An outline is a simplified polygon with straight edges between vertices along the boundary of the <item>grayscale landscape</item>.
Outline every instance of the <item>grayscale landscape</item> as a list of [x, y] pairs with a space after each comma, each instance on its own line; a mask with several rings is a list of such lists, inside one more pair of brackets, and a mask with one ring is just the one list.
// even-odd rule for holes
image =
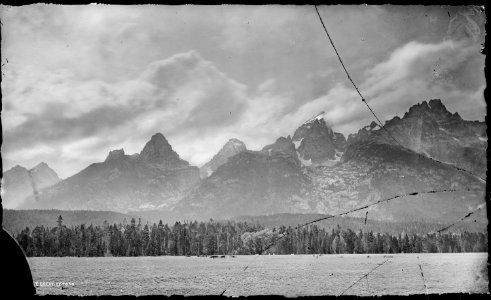
[[[34, 274], [34, 280], [55, 281], [66, 280], [80, 284], [63, 291], [58, 287], [40, 287], [37, 292], [41, 295], [51, 294], [76, 295], [153, 295], [163, 294], [186, 295], [219, 295], [225, 290], [224, 296], [255, 295], [284, 295], [289, 296], [322, 295], [338, 295], [348, 288], [354, 278], [361, 277], [376, 265], [382, 263], [390, 258], [390, 262], [376, 271], [344, 294], [363, 296], [456, 293], [479, 293], [487, 289], [487, 253], [466, 253], [452, 254], [444, 254], [364, 255], [359, 254], [314, 256], [310, 255], [282, 256], [242, 256], [217, 260], [200, 257], [91, 258], [30, 258], [29, 262]], [[425, 281], [420, 277], [419, 261], [425, 269]], [[243, 271], [248, 264], [248, 269]]]
[[484, 67], [485, 11], [477, 6], [209, 6], [113, 6], [109, 5], [61, 6], [39, 4], [16, 7], [2, 5], [2, 182], [3, 227], [15, 238], [28, 261], [38, 294], [91, 295], [288, 295], [394, 295], [460, 293], [488, 293], [486, 179], [488, 138], [487, 134]]

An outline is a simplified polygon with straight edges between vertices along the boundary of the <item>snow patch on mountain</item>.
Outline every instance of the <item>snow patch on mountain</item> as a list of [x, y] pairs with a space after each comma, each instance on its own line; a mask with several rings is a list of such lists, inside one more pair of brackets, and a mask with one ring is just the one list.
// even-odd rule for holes
[[320, 120], [324, 118], [324, 116], [325, 112], [323, 111], [317, 114], [317, 115], [303, 123], [303, 124], [307, 124], [317, 120]]
[[297, 151], [296, 150], [297, 156], [303, 166], [310, 166], [312, 165], [312, 161], [311, 159], [307, 160], [304, 160], [301, 156], [301, 154]]
[[299, 139], [301, 140], [296, 141], [292, 141], [295, 146], [295, 149], [297, 149], [301, 146], [300, 145], [304, 138]]

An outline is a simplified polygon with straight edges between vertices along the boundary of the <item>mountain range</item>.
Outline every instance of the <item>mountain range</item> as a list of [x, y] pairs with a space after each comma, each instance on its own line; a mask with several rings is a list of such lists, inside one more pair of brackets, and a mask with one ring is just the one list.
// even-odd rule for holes
[[[242, 215], [256, 215], [290, 213], [336, 214], [394, 196], [427, 191], [452, 189], [469, 191], [462, 192], [434, 193], [403, 197], [368, 208], [352, 215], [361, 216], [369, 215], [376, 220], [406, 221], [429, 220], [437, 222], [457, 219], [484, 202], [485, 183], [474, 175], [459, 171], [456, 167], [468, 170], [481, 177], [485, 177], [487, 140], [485, 122], [463, 120], [458, 113], [450, 113], [439, 99], [413, 105], [402, 118], [396, 117], [384, 123], [383, 128], [374, 122], [346, 138], [340, 133], [335, 132], [325, 123], [323, 112], [300, 125], [292, 136], [280, 137], [273, 143], [257, 151], [248, 150], [244, 142], [231, 138], [213, 158], [199, 169], [180, 158], [162, 134], [156, 133], [138, 154], [126, 155], [123, 149], [111, 151], [104, 162], [94, 163], [75, 175], [40, 189], [37, 197], [31, 196], [19, 201], [19, 208], [40, 208], [108, 210], [121, 212], [150, 210], [160, 210], [186, 219], [227, 218]], [[15, 193], [4, 178], [6, 193]], [[7, 171], [4, 175], [18, 173], [17, 167]]]
[[61, 181], [56, 172], [45, 163], [41, 162], [33, 168], [27, 169], [21, 166], [17, 165], [11, 169], [3, 173], [2, 184], [2, 203], [4, 207], [11, 208], [16, 208], [23, 203], [24, 200], [29, 196], [37, 197], [38, 194], [41, 189], [51, 186]]
[[200, 180], [198, 167], [190, 166], [187, 161], [181, 159], [162, 134], [158, 133], [151, 137], [139, 154], [126, 155], [123, 149], [115, 150], [110, 152], [104, 162], [91, 164], [80, 172], [40, 192], [37, 198], [29, 197], [20, 208], [48, 208], [67, 209], [108, 210], [122, 212], [130, 210], [159, 209], [169, 209], [181, 199], [185, 191], [198, 184]]

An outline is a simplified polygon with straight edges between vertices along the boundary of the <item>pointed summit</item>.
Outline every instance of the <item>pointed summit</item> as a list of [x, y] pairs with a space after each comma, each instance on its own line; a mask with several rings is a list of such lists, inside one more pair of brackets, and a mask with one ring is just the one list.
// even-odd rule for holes
[[170, 148], [170, 145], [165, 137], [162, 133], [155, 133], [151, 138], [149, 142], [150, 143], [152, 143], [162, 145], [168, 145]]
[[3, 173], [10, 172], [26, 172], [27, 170], [27, 169], [19, 165], [15, 165], [15, 166], [8, 170]]
[[320, 112], [314, 117], [303, 124], [295, 131], [292, 140], [298, 153], [298, 158], [302, 161], [309, 161], [314, 164], [320, 164], [330, 160], [336, 159], [336, 151], [340, 153], [344, 151], [345, 139], [341, 133], [335, 133], [326, 123], [324, 119], [325, 112]]
[[168, 142], [166, 138], [160, 133], [155, 133], [151, 138], [146, 144], [140, 153], [140, 157], [144, 160], [148, 162], [155, 162], [160, 158], [164, 158], [167, 154], [172, 154], [173, 150], [171, 146]]
[[261, 151], [266, 155], [270, 157], [271, 156], [277, 156], [285, 158], [289, 158], [295, 164], [300, 165], [300, 162], [297, 156], [295, 146], [289, 135], [287, 138], [283, 137], [278, 138], [273, 144], [265, 146]]
[[29, 170], [19, 165], [17, 165], [11, 169], [3, 173], [2, 186], [4, 193], [2, 196], [3, 205], [7, 208], [16, 208], [23, 203], [28, 196], [32, 196], [34, 190], [38, 191], [46, 187], [52, 186], [61, 180], [53, 169], [50, 168], [47, 163], [42, 162]]
[[429, 102], [423, 101], [414, 105], [410, 107], [408, 112], [405, 113], [404, 117], [421, 117], [425, 116], [427, 117], [440, 119], [443, 118], [451, 117], [452, 115], [447, 109], [440, 99], [431, 99]]
[[49, 168], [48, 164], [44, 162], [41, 162], [38, 164], [33, 168], [30, 170], [39, 169]]
[[323, 120], [325, 113], [326, 112], [322, 111], [321, 112], [317, 114], [312, 118], [306, 121], [304, 124], [307, 124], [312, 122], [319, 121]]
[[56, 172], [51, 168], [50, 168], [48, 164], [44, 162], [41, 162], [33, 168], [29, 170], [29, 172], [36, 183], [36, 186], [39, 188], [50, 186], [60, 181], [61, 181]]
[[189, 166], [189, 163], [181, 159], [177, 153], [173, 150], [171, 145], [170, 145], [165, 137], [160, 133], [155, 133], [151, 138], [149, 142], [145, 145], [140, 154], [140, 158], [147, 163], [159, 165], [166, 168], [180, 168]]
[[105, 161], [115, 160], [123, 158], [125, 155], [124, 149], [116, 149], [118, 150], [114, 150], [110, 151]]
[[[440, 99], [433, 99], [412, 105], [402, 118], [396, 117], [386, 122], [384, 126], [385, 130], [379, 130], [379, 127], [366, 126], [350, 137], [348, 143], [352, 144], [357, 141], [375, 140], [379, 143], [400, 145], [413, 151], [440, 161], [455, 164], [459, 167], [484, 177], [486, 173], [486, 147], [482, 146], [485, 136], [486, 126], [484, 122], [475, 122], [463, 120], [457, 112], [450, 112]], [[386, 133], [390, 133], [396, 138], [397, 143]]]
[[221, 152], [232, 152], [236, 154], [237, 153], [247, 150], [246, 147], [246, 145], [241, 141], [235, 138], [231, 138], [233, 139], [228, 140], [226, 144], [224, 145], [220, 151]]
[[322, 111], [312, 118], [302, 124], [294, 133], [292, 139], [294, 142], [303, 139], [307, 135], [314, 132], [318, 133], [322, 132], [323, 134], [332, 135], [333, 133], [332, 129], [327, 125], [324, 119], [324, 112]]
[[200, 168], [200, 174], [201, 178], [205, 178], [209, 176], [220, 166], [226, 163], [229, 157], [231, 157], [237, 154], [242, 152], [247, 151], [246, 145], [241, 141], [235, 138], [230, 138], [227, 142], [211, 160]]
[[443, 110], [447, 110], [445, 106], [440, 99], [431, 99], [428, 104], [428, 106], [432, 109]]

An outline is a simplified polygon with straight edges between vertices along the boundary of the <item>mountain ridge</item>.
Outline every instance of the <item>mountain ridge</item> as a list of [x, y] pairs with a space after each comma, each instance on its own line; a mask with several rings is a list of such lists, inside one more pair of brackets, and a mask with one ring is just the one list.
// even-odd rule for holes
[[217, 154], [214, 155], [211, 160], [203, 165], [200, 169], [200, 177], [203, 178], [209, 177], [217, 168], [227, 162], [228, 158], [237, 154], [243, 151], [247, 150], [246, 145], [241, 141], [235, 138], [231, 138], [224, 144]]
[[[39, 196], [43, 200], [37, 208], [43, 208], [48, 205], [58, 208], [113, 209], [122, 212], [130, 211], [161, 210], [182, 218], [205, 217], [210, 218], [283, 213], [312, 213], [331, 214], [340, 213], [397, 195], [439, 189], [471, 189], [471, 193], [431, 194], [418, 197], [410, 197], [371, 207], [352, 215], [368, 213], [372, 218], [384, 220], [419, 220], [446, 221], [457, 218], [481, 203], [484, 196], [484, 185], [471, 176], [455, 169], [452, 164], [462, 164], [485, 174], [485, 157], [480, 149], [488, 146], [484, 122], [463, 120], [458, 113], [450, 113], [440, 100], [432, 99], [411, 106], [401, 119], [397, 116], [385, 122], [384, 128], [397, 138], [397, 143], [374, 122], [345, 137], [334, 131], [326, 124], [323, 112], [300, 125], [291, 136], [277, 138], [275, 142], [257, 151], [248, 150], [241, 140], [230, 139], [209, 162], [199, 169], [179, 157], [162, 133], [155, 133], [138, 154], [126, 155], [123, 149], [111, 150], [104, 162], [92, 164], [77, 174], [43, 191]], [[443, 160], [441, 165], [433, 160]]]
[[147, 142], [140, 153], [136, 155], [125, 155], [123, 149], [110, 151], [104, 162], [94, 163], [77, 173], [40, 193], [38, 201], [32, 196], [22, 208], [39, 208], [114, 210], [123, 213], [130, 210], [164, 208], [175, 204], [186, 190], [199, 182], [199, 171], [197, 167], [191, 166], [176, 153], [161, 133], [157, 133]]
[[30, 169], [17, 165], [3, 173], [2, 182], [2, 205], [6, 208], [15, 208], [22, 204], [29, 195], [37, 195], [40, 190], [53, 185], [61, 181], [56, 172], [45, 162], [41, 162]]

